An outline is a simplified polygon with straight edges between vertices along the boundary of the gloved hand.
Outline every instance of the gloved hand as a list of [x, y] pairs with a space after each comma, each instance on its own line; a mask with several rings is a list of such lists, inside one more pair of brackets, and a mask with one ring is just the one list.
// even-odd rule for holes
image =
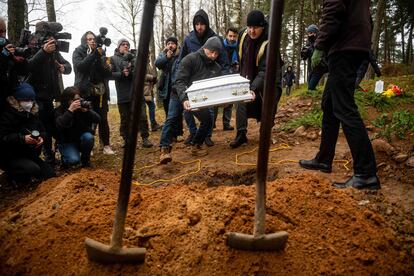
[[312, 68], [315, 68], [321, 61], [323, 55], [323, 51], [322, 50], [314, 49], [311, 60], [311, 64]]

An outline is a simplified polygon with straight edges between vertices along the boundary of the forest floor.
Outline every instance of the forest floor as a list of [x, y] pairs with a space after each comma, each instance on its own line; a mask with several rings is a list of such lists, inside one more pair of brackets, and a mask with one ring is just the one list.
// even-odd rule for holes
[[[220, 118], [213, 136], [216, 145], [210, 148], [208, 156], [195, 160], [189, 153], [190, 149], [180, 142], [173, 145], [173, 163], [158, 166], [159, 148], [145, 149], [137, 147], [135, 171], [124, 236], [124, 245], [130, 247], [145, 247], [147, 251], [145, 261], [138, 265], [102, 265], [88, 260], [84, 245], [85, 237], [109, 244], [118, 192], [123, 151], [118, 129], [119, 121], [116, 107], [112, 107], [110, 113], [112, 140], [116, 155], [104, 156], [96, 149], [92, 159], [92, 168], [58, 172], [59, 176], [35, 186], [15, 188], [0, 180], [0, 275], [7, 275], [114, 275], [144, 274], [149, 275], [305, 275], [323, 274], [336, 275], [414, 275], [414, 168], [410, 162], [414, 156], [414, 133], [408, 133], [403, 140], [392, 136], [389, 142], [385, 138], [373, 139], [382, 189], [378, 191], [337, 190], [331, 187], [331, 181], [347, 179], [352, 173], [352, 159], [344, 134], [340, 134], [336, 151], [336, 160], [331, 174], [304, 170], [296, 163], [300, 159], [312, 159], [317, 152], [320, 139], [320, 129], [311, 126], [282, 131], [284, 124], [305, 115], [313, 108], [315, 98], [296, 93], [281, 100], [273, 133], [268, 176], [267, 197], [266, 232], [286, 231], [290, 234], [286, 248], [280, 252], [251, 252], [232, 249], [226, 245], [226, 232], [252, 233], [253, 227], [255, 192], [255, 168], [260, 125], [253, 120], [249, 121], [248, 144], [237, 149], [229, 149], [229, 143], [235, 136], [234, 132], [223, 131]], [[376, 137], [381, 130], [371, 123], [383, 112], [367, 106], [365, 120], [370, 137]], [[408, 76], [406, 90], [411, 96], [414, 89], [414, 76]], [[414, 112], [414, 104], [410, 102], [397, 106]], [[151, 141], [158, 143], [160, 131], [151, 133]], [[363, 84], [373, 90], [373, 82]]]

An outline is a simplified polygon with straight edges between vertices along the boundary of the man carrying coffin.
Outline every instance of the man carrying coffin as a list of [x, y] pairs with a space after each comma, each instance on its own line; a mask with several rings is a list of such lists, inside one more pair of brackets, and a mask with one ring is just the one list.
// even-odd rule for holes
[[[177, 72], [175, 84], [172, 92], [166, 121], [162, 130], [160, 145], [161, 149], [160, 164], [166, 164], [172, 160], [171, 153], [171, 144], [174, 131], [172, 127], [178, 119], [183, 110], [190, 111], [190, 103], [186, 91], [189, 86], [195, 81], [220, 76], [222, 69], [216, 60], [222, 50], [222, 43], [218, 37], [215, 36], [208, 39], [202, 48], [184, 57], [180, 64]], [[200, 125], [192, 141], [192, 145], [191, 154], [195, 156], [204, 156], [208, 154], [207, 150], [203, 146], [203, 144], [212, 124], [212, 117], [208, 108], [196, 111], [192, 111], [193, 115], [200, 121]]]

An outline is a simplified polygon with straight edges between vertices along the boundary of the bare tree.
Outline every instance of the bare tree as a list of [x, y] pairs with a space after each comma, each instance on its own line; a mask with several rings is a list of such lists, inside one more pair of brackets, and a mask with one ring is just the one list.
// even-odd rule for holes
[[55, 9], [54, 0], [46, 0], [46, 8], [48, 20], [50, 22], [56, 22], [56, 13]]
[[25, 0], [8, 0], [8, 37], [9, 39], [12, 43], [17, 45], [20, 37], [20, 33], [21, 29], [23, 29], [25, 25]]

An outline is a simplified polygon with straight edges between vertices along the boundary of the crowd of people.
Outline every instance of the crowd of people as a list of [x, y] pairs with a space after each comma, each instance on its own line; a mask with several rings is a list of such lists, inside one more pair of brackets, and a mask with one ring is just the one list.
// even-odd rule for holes
[[[127, 39], [119, 39], [113, 57], [107, 57], [95, 34], [89, 30], [82, 36], [81, 43], [73, 52], [72, 61], [75, 78], [74, 85], [60, 92], [59, 81], [60, 74], [71, 74], [72, 66], [58, 52], [54, 36], [50, 35], [40, 49], [30, 57], [22, 58], [14, 55], [14, 46], [7, 42], [5, 35], [6, 22], [1, 18], [0, 23], [1, 36], [5, 41], [0, 57], [2, 86], [1, 90], [0, 141], [1, 155], [0, 166], [13, 181], [23, 182], [46, 179], [55, 175], [56, 150], [61, 154], [60, 164], [64, 169], [79, 165], [89, 167], [96, 128], [103, 154], [115, 154], [110, 145], [110, 131], [108, 119], [109, 80], [114, 80], [117, 94], [117, 103], [120, 116], [120, 134], [126, 146], [128, 142], [127, 132], [130, 116], [135, 57]], [[142, 140], [142, 147], [152, 147], [153, 143], [149, 139], [150, 131], [161, 129], [160, 142], [160, 164], [166, 164], [172, 161], [172, 143], [182, 141], [191, 147], [191, 155], [204, 156], [208, 154], [208, 147], [214, 146], [213, 136], [218, 114], [218, 107], [191, 110], [186, 90], [194, 81], [230, 74], [239, 74], [249, 80], [253, 101], [236, 103], [236, 131], [234, 140], [228, 145], [233, 149], [248, 143], [248, 118], [261, 120], [269, 26], [262, 11], [254, 10], [247, 15], [246, 27], [240, 30], [231, 27], [226, 30], [225, 37], [220, 37], [210, 26], [208, 14], [200, 8], [193, 17], [193, 28], [180, 45], [177, 37], [169, 37], [154, 64], [159, 71], [159, 77], [148, 69], [145, 79], [145, 89], [139, 130]], [[301, 160], [300, 165], [305, 168], [330, 172], [340, 123], [350, 145], [354, 160], [355, 175], [344, 184], [336, 184], [336, 187], [379, 188], [372, 148], [353, 98], [357, 70], [369, 52], [371, 24], [369, 20], [369, 0], [364, 0], [363, 7], [350, 0], [344, 16], [336, 0], [324, 5], [322, 21], [319, 28], [314, 24], [307, 28], [308, 42], [302, 50], [302, 58], [308, 60], [309, 71], [308, 80], [309, 90], [314, 90], [322, 76], [329, 71], [329, 75], [323, 98], [322, 107], [324, 112], [320, 152], [311, 160]], [[286, 87], [286, 94], [290, 95], [295, 77], [292, 66], [287, 66], [286, 72], [278, 77], [277, 89], [273, 93], [278, 100], [282, 93], [282, 79]], [[233, 104], [223, 106], [223, 131], [234, 131], [231, 121]], [[161, 128], [155, 118], [154, 87], [159, 101], [163, 106], [166, 119]], [[190, 134], [184, 141], [184, 120]], [[361, 35], [367, 39], [351, 40], [348, 38]], [[357, 17], [360, 26], [348, 23]], [[149, 125], [145, 105], [148, 105], [150, 121]], [[350, 24], [350, 28], [343, 28], [342, 24]], [[272, 111], [275, 116], [277, 106]], [[343, 31], [338, 34], [339, 27]], [[23, 82], [21, 76], [26, 76]]]

